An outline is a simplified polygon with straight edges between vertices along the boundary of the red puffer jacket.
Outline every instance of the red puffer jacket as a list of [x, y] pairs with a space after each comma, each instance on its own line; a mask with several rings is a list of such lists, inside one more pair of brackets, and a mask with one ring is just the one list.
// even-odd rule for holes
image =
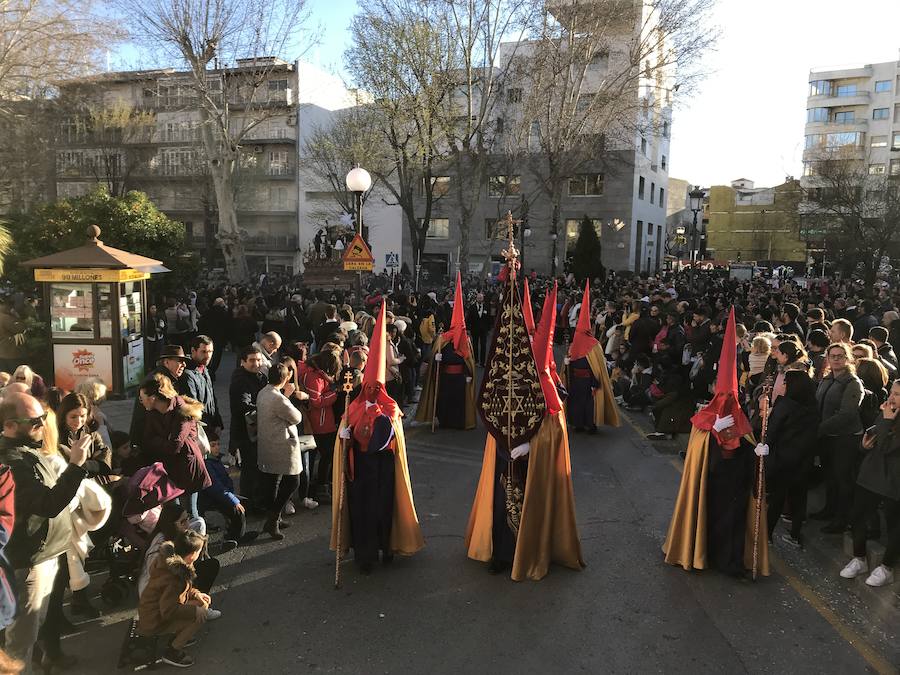
[[332, 388], [330, 380], [324, 372], [307, 364], [306, 368], [301, 371], [301, 385], [309, 396], [309, 407], [310, 411], [309, 418], [313, 434], [324, 434], [333, 432], [337, 430], [333, 409], [337, 396], [336, 391]]

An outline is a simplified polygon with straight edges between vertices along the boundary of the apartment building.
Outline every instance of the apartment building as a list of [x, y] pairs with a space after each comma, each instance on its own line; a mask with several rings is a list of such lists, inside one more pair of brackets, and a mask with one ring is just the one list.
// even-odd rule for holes
[[[586, 217], [593, 221], [602, 244], [603, 263], [608, 269], [651, 273], [661, 268], [665, 249], [670, 134], [672, 126], [671, 103], [674, 80], [648, 66], [647, 75], [636, 80], [632, 91], [622, 95], [635, 102], [632, 118], [622, 125], [624, 132], [617, 135], [607, 128], [601, 131], [608, 140], [601, 159], [584, 162], [565, 183], [557, 227], [553, 227], [552, 204], [540, 188], [540, 175], [525, 164], [546, 161], [532, 146], [540, 148], [541, 121], [523, 120], [523, 106], [529, 87], [527, 71], [521, 79], [515, 79], [516, 70], [504, 68], [510, 59], [528, 60], [530, 43], [503, 44], [497, 68], [511, 74], [503, 83], [488, 129], [501, 171], [487, 177], [480, 189], [477, 208], [471, 220], [469, 235], [469, 270], [478, 272], [500, 263], [505, 234], [497, 231], [496, 222], [508, 209], [516, 217], [527, 215], [526, 237], [519, 237], [526, 269], [548, 274], [554, 267], [554, 242], [556, 250], [555, 270], [562, 272], [567, 257], [573, 255], [580, 222]], [[431, 279], [454, 273], [460, 247], [459, 207], [454, 198], [453, 171], [449, 168], [445, 175], [435, 176], [435, 200], [425, 252], [420, 263]], [[649, 9], [636, 2], [634, 25], [624, 24], [622, 37], [610, 41], [609, 47], [590, 62], [575, 106], [590, 106], [591, 96], [603, 91], [604, 79], [627, 59], [633, 32], [648, 26], [642, 13]], [[509, 167], [508, 159], [501, 155], [504, 148], [524, 160], [520, 166]], [[532, 130], [512, 140], [511, 128], [527, 128], [530, 122]], [[407, 238], [403, 240], [406, 260], [412, 260], [412, 249]]]
[[[67, 114], [61, 119], [56, 150], [56, 194], [61, 198], [84, 194], [101, 182], [116, 192], [135, 189], [145, 192], [163, 212], [186, 225], [187, 242], [195, 252], [204, 254], [210, 267], [224, 266], [216, 238], [217, 226], [216, 201], [201, 138], [201, 119], [196, 92], [188, 73], [170, 69], [106, 73], [61, 85], [60, 106]], [[291, 270], [298, 243], [297, 180], [297, 118], [298, 66], [273, 57], [238, 60], [234, 67], [208, 71], [210, 95], [229, 102], [231, 128], [240, 129], [256, 123], [243, 138], [237, 172], [235, 201], [250, 271]], [[225, 83], [245, 75], [265, 73], [249, 95]]]
[[753, 181], [739, 178], [728, 186], [712, 186], [708, 191], [708, 203], [704, 215], [707, 240], [706, 244], [710, 257], [721, 262], [731, 261], [742, 262], [756, 261], [767, 264], [804, 263], [807, 254], [805, 241], [801, 240], [797, 208], [802, 195], [798, 181], [789, 177], [783, 184], [773, 187], [756, 187]]
[[810, 71], [803, 159], [804, 168], [801, 183], [805, 187], [815, 187], [816, 162], [825, 155], [838, 152], [866, 163], [870, 175], [887, 175], [900, 176], [900, 82], [900, 60], [849, 68]]

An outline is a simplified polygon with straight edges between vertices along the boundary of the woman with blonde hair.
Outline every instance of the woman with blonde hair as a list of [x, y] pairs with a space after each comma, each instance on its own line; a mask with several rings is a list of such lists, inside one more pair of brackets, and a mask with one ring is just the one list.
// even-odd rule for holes
[[17, 367], [13, 373], [11, 381], [25, 384], [28, 388], [30, 393], [36, 398], [40, 400], [44, 400], [47, 390], [47, 388], [42, 377], [36, 373], [27, 365], [24, 364]]
[[143, 382], [139, 389], [140, 402], [148, 413], [145, 424], [142, 448], [145, 465], [160, 461], [173, 483], [185, 492], [179, 499], [194, 519], [199, 517], [197, 503], [199, 491], [212, 485], [205, 465], [204, 452], [200, 442], [199, 425], [204, 405], [194, 399], [178, 395], [169, 378], [156, 372]]

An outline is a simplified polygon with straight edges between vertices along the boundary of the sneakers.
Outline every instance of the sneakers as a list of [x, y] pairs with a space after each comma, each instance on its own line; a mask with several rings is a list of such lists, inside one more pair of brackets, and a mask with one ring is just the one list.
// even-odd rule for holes
[[184, 668], [191, 667], [194, 663], [194, 659], [182, 650], [169, 646], [164, 653], [162, 657], [162, 662], [175, 667]]
[[311, 510], [315, 509], [319, 506], [318, 502], [308, 497], [303, 499], [302, 504], [306, 509]]
[[866, 584], [873, 587], [881, 587], [893, 583], [894, 579], [894, 575], [892, 570], [884, 565], [880, 565], [873, 570], [873, 571], [866, 580]]
[[283, 509], [282, 514], [285, 516], [291, 516], [295, 515], [296, 511], [295, 507], [292, 501], [288, 500]]
[[664, 440], [667, 438], [666, 434], [658, 432], [654, 432], [649, 434], [646, 436], [648, 440]]
[[851, 579], [855, 578], [861, 574], [868, 572], [868, 565], [865, 558], [855, 557], [840, 571], [840, 577], [847, 579]]
[[221, 610], [214, 609], [208, 607], [207, 612], [206, 621], [213, 621], [219, 619], [222, 615]]

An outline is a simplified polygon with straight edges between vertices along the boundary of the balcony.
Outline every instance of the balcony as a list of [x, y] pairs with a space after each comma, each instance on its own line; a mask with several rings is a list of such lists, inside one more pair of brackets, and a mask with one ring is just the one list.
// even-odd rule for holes
[[858, 78], [872, 78], [873, 70], [870, 64], [861, 67], [857, 67], [853, 64], [846, 67], [836, 66], [827, 66], [820, 70], [810, 71], [809, 78], [810, 81], [819, 80], [844, 80]]
[[833, 120], [806, 122], [806, 128], [807, 132], [827, 133], [832, 132], [855, 131], [864, 132], [868, 131], [868, 119], [864, 118], [855, 118], [851, 121], [837, 121]]
[[272, 235], [264, 233], [253, 233], [246, 236], [244, 240], [244, 246], [246, 250], [254, 251], [265, 250], [275, 250], [280, 252], [289, 253], [297, 249], [297, 235]]
[[871, 99], [871, 95], [869, 91], [857, 91], [851, 95], [839, 96], [835, 93], [813, 96], [807, 98], [808, 107], [840, 107], [862, 105], [869, 106]]

